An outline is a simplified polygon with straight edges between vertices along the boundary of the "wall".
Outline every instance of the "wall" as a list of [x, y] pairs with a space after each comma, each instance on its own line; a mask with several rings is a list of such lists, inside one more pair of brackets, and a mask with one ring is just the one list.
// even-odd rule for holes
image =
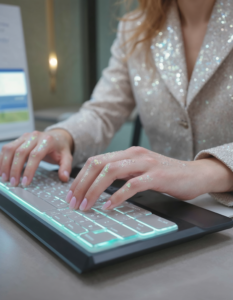
[[51, 93], [49, 85], [48, 60], [47, 22], [46, 18], [45, 0], [0, 0], [0, 3], [15, 5], [20, 6], [23, 22], [27, 55], [31, 85], [34, 109], [42, 109], [82, 103], [85, 99], [85, 82], [82, 75], [84, 66], [82, 59], [82, 53], [84, 50], [82, 44], [82, 35], [84, 32], [81, 25], [82, 19], [82, 0], [54, 0], [55, 10], [55, 18], [56, 46], [58, 58], [57, 89], [56, 93]]

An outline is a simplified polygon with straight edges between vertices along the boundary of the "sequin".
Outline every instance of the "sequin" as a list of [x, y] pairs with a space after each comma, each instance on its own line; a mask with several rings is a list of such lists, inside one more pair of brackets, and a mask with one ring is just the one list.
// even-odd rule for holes
[[47, 140], [45, 139], [44, 138], [41, 144], [40, 144], [37, 150], [38, 152], [42, 151], [46, 146], [47, 148]]
[[131, 186], [131, 184], [132, 183], [128, 182], [121, 188], [120, 192], [121, 190], [121, 194], [122, 193], [128, 192]]
[[130, 165], [135, 163], [137, 161], [130, 159], [124, 159], [126, 160], [119, 161], [119, 166], [122, 167], [126, 167]]
[[151, 175], [146, 174], [144, 175], [143, 175], [139, 177], [138, 178], [139, 182], [146, 183], [153, 181], [153, 178], [149, 176]]
[[14, 164], [17, 165], [18, 163], [20, 153], [18, 152], [15, 153]]
[[94, 183], [94, 185], [98, 185], [101, 179], [103, 179], [105, 177], [109, 170], [110, 164], [108, 163], [104, 168], [103, 170], [98, 176]]
[[[137, 24], [133, 21], [120, 23], [118, 36], [112, 48], [112, 56], [109, 67], [104, 71], [103, 75], [92, 94], [92, 101], [86, 101], [80, 111], [68, 120], [47, 129], [62, 128], [68, 131], [72, 136], [75, 144], [73, 165], [83, 162], [88, 158], [103, 152], [119, 128], [127, 119], [136, 104], [145, 131], [149, 139], [152, 151], [183, 161], [189, 161], [194, 159], [195, 155], [201, 151], [205, 151], [208, 157], [208, 149], [219, 147], [213, 154], [233, 170], [233, 152], [229, 150], [233, 148], [233, 124], [232, 120], [233, 110], [233, 86], [232, 82], [233, 72], [233, 0], [216, 0], [206, 34], [195, 65], [190, 81], [188, 82], [182, 34], [176, 1], [172, 1], [172, 6], [167, 19], [167, 23], [164, 28], [153, 40], [151, 46], [151, 53], [152, 61], [150, 66], [145, 66], [145, 55], [140, 44], [126, 63], [124, 60], [129, 49], [123, 43], [132, 35], [132, 30]], [[225, 204], [233, 205], [233, 197], [230, 193], [222, 194], [215, 197], [217, 198], [225, 197]], [[180, 123], [182, 119], [189, 125], [184, 128]], [[142, 80], [136, 80], [138, 75]], [[229, 143], [229, 149], [224, 145]]]

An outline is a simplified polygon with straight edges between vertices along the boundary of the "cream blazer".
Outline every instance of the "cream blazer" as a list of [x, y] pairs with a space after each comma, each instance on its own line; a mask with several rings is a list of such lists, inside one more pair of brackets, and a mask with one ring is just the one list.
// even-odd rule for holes
[[[111, 56], [108, 67], [104, 70], [101, 78], [95, 88], [90, 101], [85, 102], [80, 111], [67, 120], [48, 128], [64, 128], [72, 135], [75, 145], [73, 160], [73, 165], [83, 162], [89, 157], [101, 153], [107, 146], [116, 132], [127, 119], [136, 105], [142, 122], [142, 123], [151, 145], [152, 150], [163, 155], [183, 160], [191, 160], [214, 156], [225, 164], [233, 171], [233, 0], [217, 0], [213, 9], [206, 34], [189, 83], [188, 81], [180, 21], [175, 0], [170, 9], [165, 28], [153, 40], [151, 46], [152, 61], [149, 69], [145, 63], [145, 53], [140, 45], [127, 61], [124, 59], [129, 50], [126, 46], [122, 46], [132, 33], [132, 29], [139, 25], [139, 21], [120, 22], [118, 29], [117, 37], [111, 49]], [[233, 206], [233, 193], [221, 193], [211, 195], [220, 202], [229, 206]]]

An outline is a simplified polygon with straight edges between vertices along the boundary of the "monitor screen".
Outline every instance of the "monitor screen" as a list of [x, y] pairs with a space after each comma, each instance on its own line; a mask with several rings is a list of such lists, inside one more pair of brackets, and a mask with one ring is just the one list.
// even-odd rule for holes
[[25, 46], [20, 9], [16, 6], [0, 4], [0, 141], [4, 142], [18, 137], [27, 132], [31, 132], [34, 128], [34, 123], [32, 103], [30, 89]]
[[0, 70], [0, 124], [17, 123], [26, 122], [29, 120], [28, 101], [28, 95], [25, 74], [23, 70]]

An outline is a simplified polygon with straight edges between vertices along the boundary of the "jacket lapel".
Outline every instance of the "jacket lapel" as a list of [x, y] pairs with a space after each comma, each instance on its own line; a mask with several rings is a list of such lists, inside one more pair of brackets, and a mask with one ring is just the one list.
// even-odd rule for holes
[[208, 25], [207, 32], [197, 59], [190, 82], [187, 97], [187, 105], [190, 105], [192, 101], [205, 84], [216, 71], [221, 64], [232, 49], [233, 47], [233, 0], [224, 0], [226, 1], [217, 0], [212, 13], [211, 18]]
[[188, 86], [186, 64], [185, 57], [182, 34], [178, 11], [175, 1], [174, 0], [169, 12], [166, 25], [163, 31], [162, 31], [153, 39], [151, 47], [153, 59], [156, 65], [156, 69], [160, 74], [165, 83], [169, 90], [175, 98], [182, 105], [180, 106], [185, 106]]

